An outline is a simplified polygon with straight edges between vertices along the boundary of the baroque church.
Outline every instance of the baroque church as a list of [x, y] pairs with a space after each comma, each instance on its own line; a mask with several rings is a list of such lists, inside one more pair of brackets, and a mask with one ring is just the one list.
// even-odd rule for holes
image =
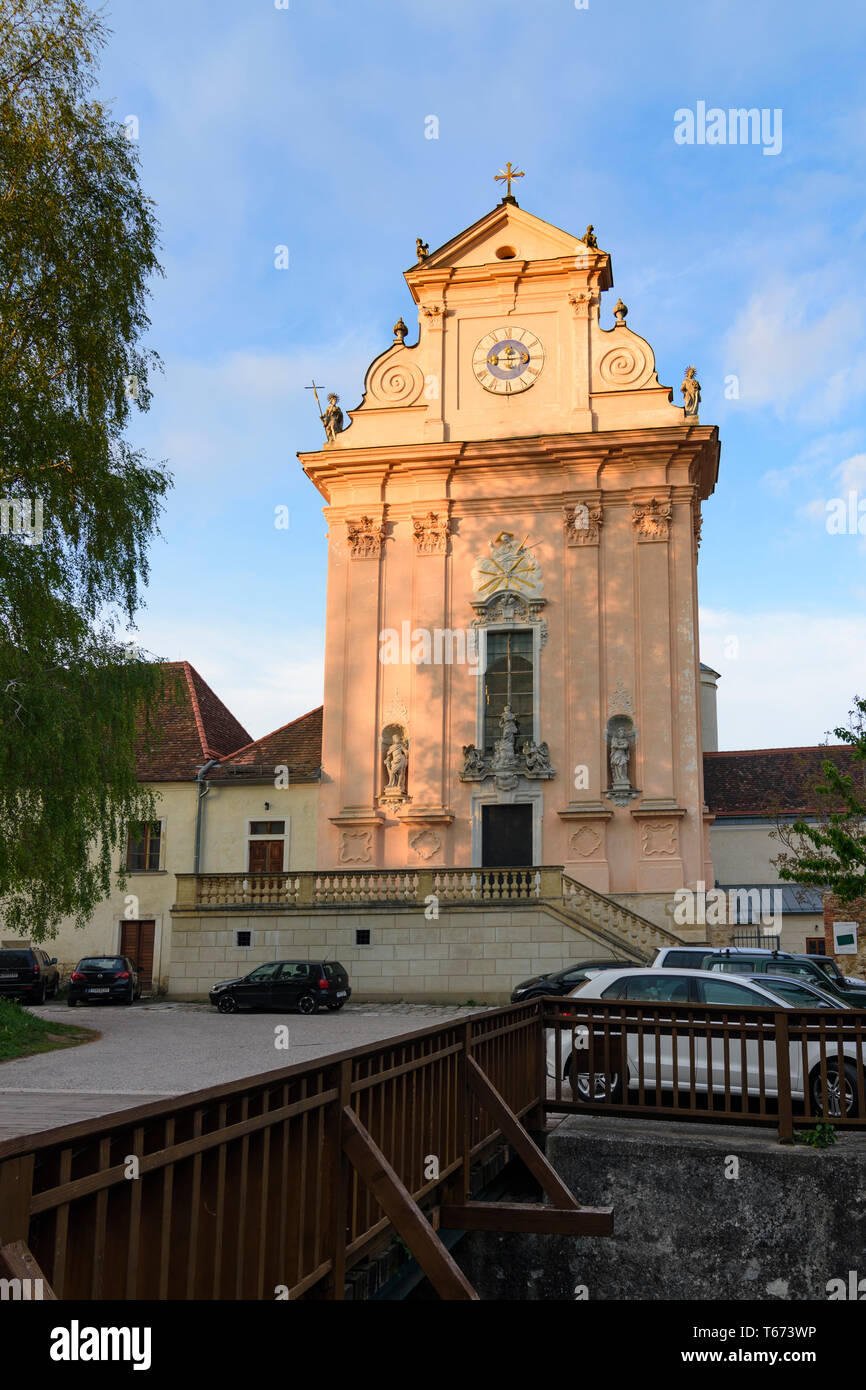
[[390, 344], [367, 370], [362, 403], [344, 416], [334, 395], [322, 415], [326, 438], [320, 450], [298, 455], [322, 501], [329, 531], [324, 706], [254, 741], [188, 663], [175, 663], [182, 695], [165, 714], [156, 743], [140, 746], [140, 776], [157, 792], [160, 821], [132, 829], [119, 861], [127, 880], [83, 933], [61, 927], [56, 952], [67, 965], [90, 950], [135, 953], [150, 989], [201, 999], [214, 982], [280, 957], [341, 959], [361, 997], [502, 1001], [521, 978], [592, 957], [651, 960], [659, 946], [684, 942], [758, 940], [762, 930], [751, 910], [719, 927], [675, 921], [672, 907], [679, 890], [775, 888], [784, 906], [780, 942], [789, 949], [824, 949], [821, 900], [782, 886], [772, 865], [775, 816], [810, 814], [808, 785], [827, 749], [716, 751], [716, 673], [699, 661], [697, 578], [702, 515], [719, 479], [719, 430], [700, 421], [696, 369], [685, 370], [681, 405], [658, 379], [652, 346], [629, 325], [627, 305], [602, 301], [614, 285], [611, 256], [589, 228], [579, 239], [519, 207], [508, 186], [505, 198], [485, 216], [432, 252], [421, 240], [405, 280], [418, 311], [417, 341], [400, 319]]

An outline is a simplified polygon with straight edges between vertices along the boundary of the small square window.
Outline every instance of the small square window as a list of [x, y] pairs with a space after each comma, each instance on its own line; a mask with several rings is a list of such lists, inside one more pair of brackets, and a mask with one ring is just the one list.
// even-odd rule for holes
[[252, 933], [248, 930], [238, 930], [236, 934], [237, 939], [236, 943], [238, 948], [243, 948], [250, 947], [252, 943]]
[[355, 930], [355, 946], [369, 946], [371, 943], [371, 929], [359, 929]]

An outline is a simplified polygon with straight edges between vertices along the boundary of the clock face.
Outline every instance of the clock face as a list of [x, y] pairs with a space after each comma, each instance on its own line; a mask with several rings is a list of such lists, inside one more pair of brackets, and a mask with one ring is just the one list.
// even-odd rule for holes
[[544, 365], [544, 351], [540, 341], [531, 331], [514, 326], [496, 328], [480, 340], [473, 354], [473, 371], [476, 378], [485, 390], [498, 394], [510, 395], [524, 391], [533, 385]]

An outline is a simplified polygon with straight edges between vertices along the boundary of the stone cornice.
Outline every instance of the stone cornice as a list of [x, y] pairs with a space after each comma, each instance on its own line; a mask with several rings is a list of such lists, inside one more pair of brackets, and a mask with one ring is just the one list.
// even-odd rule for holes
[[[609, 473], [634, 474], [648, 467], [684, 470], [705, 499], [712, 493], [717, 478], [720, 446], [717, 426], [646, 427], [627, 430], [520, 437], [501, 440], [460, 441], [393, 445], [357, 449], [334, 447], [316, 452], [297, 454], [305, 472], [326, 500], [330, 500], [330, 482], [340, 480], [384, 482], [389, 476], [418, 474], [437, 469], [447, 472], [514, 466], [585, 470], [597, 479], [602, 469]], [[583, 484], [571, 481], [567, 491], [575, 491]], [[658, 487], [674, 480], [659, 478]], [[675, 483], [686, 485], [680, 476]]]

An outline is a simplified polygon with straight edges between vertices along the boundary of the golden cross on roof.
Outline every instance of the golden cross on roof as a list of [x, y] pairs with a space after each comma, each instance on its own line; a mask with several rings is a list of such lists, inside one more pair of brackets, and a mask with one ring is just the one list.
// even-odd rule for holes
[[512, 198], [511, 185], [513, 180], [525, 176], [524, 172], [513, 169], [510, 160], [503, 171], [501, 169], [495, 177], [495, 181], [505, 181], [507, 184], [507, 197]]

